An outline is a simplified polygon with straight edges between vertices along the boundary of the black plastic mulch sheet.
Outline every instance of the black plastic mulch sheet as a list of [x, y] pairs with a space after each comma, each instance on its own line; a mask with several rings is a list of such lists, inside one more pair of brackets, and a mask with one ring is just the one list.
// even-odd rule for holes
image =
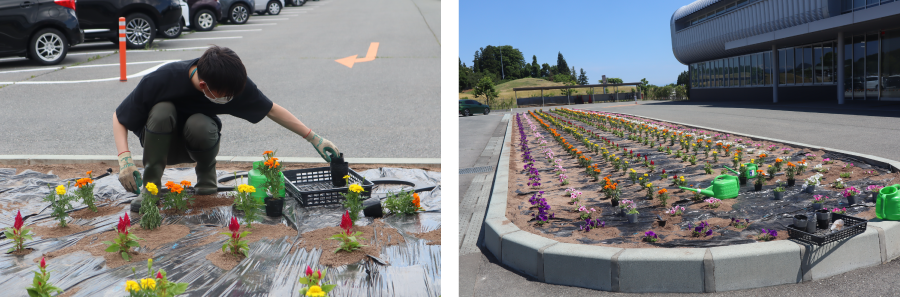
[[[774, 185], [766, 185], [758, 192], [753, 189], [753, 180], [748, 180], [747, 185], [741, 187], [737, 201], [728, 212], [713, 209], [685, 210], [680, 228], [687, 229], [688, 224], [715, 218], [729, 218], [750, 219], [751, 225], [740, 232], [723, 229], [713, 229], [716, 235], [706, 240], [677, 239], [667, 242], [653, 244], [664, 247], [708, 247], [750, 243], [757, 241], [747, 236], [756, 238], [762, 229], [774, 229], [780, 232], [787, 232], [787, 226], [793, 224], [793, 216], [797, 214], [812, 216], [811, 203], [813, 195], [824, 195], [831, 198], [823, 205], [828, 208], [847, 208], [847, 215], [853, 216], [875, 206], [869, 192], [863, 192], [859, 198], [865, 198], [867, 203], [850, 207], [839, 191], [827, 185], [819, 185], [812, 194], [803, 192], [803, 180], [797, 180], [796, 185], [785, 190], [782, 200], [774, 200]], [[596, 193], [582, 196], [586, 206], [593, 207], [602, 212], [601, 220], [606, 222], [606, 226], [616, 228], [624, 235], [638, 235], [652, 229], [658, 218], [666, 219], [668, 215], [658, 216], [651, 211], [659, 209], [657, 200], [646, 200], [646, 190], [642, 190], [620, 172], [605, 172], [619, 180], [622, 191], [621, 199], [630, 199], [637, 203], [640, 216], [637, 223], [628, 223], [618, 207], [612, 207], [608, 199], [604, 199], [599, 192], [602, 188], [599, 183], [592, 183], [578, 190], [586, 194]], [[569, 119], [555, 113], [549, 113], [563, 120], [569, 121], [607, 138], [653, 160], [658, 171], [665, 169], [671, 178], [663, 183], [657, 174], [651, 175], [651, 182], [658, 187], [662, 183], [672, 191], [671, 175], [685, 176], [687, 184], [693, 184], [695, 188], [705, 189], [711, 185], [711, 181], [698, 181], [699, 177], [706, 175], [704, 168], [706, 158], [701, 152], [698, 157], [697, 165], [685, 165], [671, 156], [629, 140], [621, 138], [574, 119]], [[550, 227], [539, 228], [542, 232], [566, 238], [575, 232], [585, 232], [578, 229], [585, 222], [577, 221], [550, 220]], [[883, 174], [891, 173], [888, 169], [867, 164], [863, 161], [835, 153], [827, 153], [811, 163], [810, 168], [825, 158], [851, 162], [860, 170], [875, 170]], [[846, 187], [855, 186], [863, 191], [868, 184], [886, 186], [898, 183], [892, 178], [880, 179], [875, 177], [845, 182]], [[622, 237], [596, 241], [584, 240], [584, 244], [619, 244], [636, 240]], [[566, 168], [572, 178], [587, 180], [584, 169], [576, 165]], [[584, 148], [583, 144], [568, 133], [560, 133], [562, 137], [577, 147]], [[686, 200], [670, 201], [669, 208], [673, 205], [685, 206], [706, 202]], [[794, 153], [788, 161], [794, 162], [802, 160], [807, 151], [799, 150]], [[720, 175], [722, 170], [728, 170], [714, 165], [713, 176]], [[517, 194], [530, 196], [536, 191], [519, 190]], [[521, 206], [520, 211], [524, 214], [530, 214], [534, 211]], [[594, 159], [607, 165], [601, 154]], [[787, 181], [782, 172], [774, 178]], [[591, 141], [598, 144], [603, 141], [591, 136]], [[528, 138], [534, 148], [538, 145], [533, 138]], [[776, 157], [769, 157], [766, 162], [771, 164]], [[616, 155], [622, 156], [622, 152], [617, 150]]]
[[[303, 241], [302, 237], [289, 238], [290, 244], [281, 239], [263, 239], [251, 244], [249, 256], [229, 271], [222, 270], [205, 259], [206, 255], [219, 250], [226, 237], [213, 231], [226, 226], [233, 214], [230, 205], [206, 210], [202, 214], [181, 216], [165, 216], [163, 224], [180, 224], [189, 227], [190, 234], [174, 242], [152, 250], [140, 249], [153, 254], [154, 268], [167, 270], [169, 281], [190, 283], [186, 296], [298, 296], [302, 286], [297, 282], [308, 264], [316, 268], [322, 251], [299, 249], [290, 253], [293, 244]], [[337, 284], [330, 296], [440, 296], [441, 248], [410, 235], [439, 229], [441, 225], [440, 173], [413, 169], [382, 168], [360, 172], [367, 179], [390, 177], [437, 185], [433, 191], [419, 193], [425, 211], [413, 216], [390, 216], [383, 219], [385, 223], [398, 230], [406, 240], [405, 244], [383, 248], [380, 257], [387, 265], [369, 261], [329, 269], [324, 283]], [[27, 296], [25, 288], [29, 286], [37, 266], [34, 260], [44, 253], [74, 245], [79, 239], [115, 229], [119, 216], [125, 212], [134, 194], [128, 193], [119, 184], [116, 174], [95, 180], [95, 194], [99, 200], [110, 199], [124, 208], [121, 213], [87, 220], [69, 218], [71, 224], [95, 226], [91, 230], [59, 238], [36, 238], [25, 245], [36, 250], [25, 256], [0, 255], [0, 284], [5, 296]], [[51, 283], [63, 289], [80, 288], [74, 296], [127, 296], [125, 280], [146, 277], [146, 262], [129, 264], [113, 269], [106, 267], [104, 259], [85, 252], [75, 252], [48, 261], [48, 269], [51, 273]], [[61, 180], [55, 176], [27, 170], [17, 175], [14, 169], [0, 168], [0, 228], [11, 227], [17, 210], [23, 211], [26, 227], [35, 224], [50, 226], [56, 222], [49, 215], [48, 203], [41, 201], [55, 186], [73, 180]], [[284, 216], [280, 218], [264, 217], [264, 224], [284, 224], [298, 230], [298, 234], [339, 224], [343, 209], [339, 205], [303, 208], [293, 199], [286, 199]], [[192, 168], [166, 169], [163, 180], [177, 180], [194, 178]], [[374, 189], [375, 194], [409, 188], [398, 185], [381, 185]], [[196, 246], [210, 236], [222, 237], [217, 242]], [[11, 246], [11, 240], [1, 239], [0, 248], [4, 251]], [[357, 225], [371, 225], [373, 218], [361, 218]], [[234, 173], [219, 171], [219, 177], [228, 176]], [[130, 213], [136, 226], [139, 214]], [[132, 267], [137, 269], [137, 277], [132, 272]], [[76, 203], [76, 210], [85, 207]]]

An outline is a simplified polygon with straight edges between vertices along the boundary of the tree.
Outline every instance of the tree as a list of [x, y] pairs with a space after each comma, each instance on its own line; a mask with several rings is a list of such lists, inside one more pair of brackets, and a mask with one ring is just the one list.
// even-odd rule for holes
[[584, 85], [588, 84], [589, 81], [586, 75], [586, 72], [582, 69], [584, 68], [580, 68], [580, 73], [578, 77], [577, 81], [579, 85]]
[[461, 57], [459, 60], [459, 92], [461, 92], [466, 89], [468, 88], [469, 70], [461, 61]]
[[574, 84], [575, 82], [572, 78], [572, 76], [567, 74], [557, 74], [552, 77], [551, 81], [563, 83], [570, 83]]
[[572, 81], [577, 81], [576, 74], [574, 66], [572, 66], [570, 71], [569, 73], [572, 79]]
[[[607, 82], [610, 84], [620, 84], [624, 82], [621, 78], [607, 78]], [[615, 87], [615, 93], [619, 93], [618, 89], [619, 88]]]
[[501, 78], [502, 79], [516, 79], [530, 76], [530, 72], [526, 70], [526, 63], [522, 54], [519, 50], [507, 45], [496, 47], [490, 45], [480, 49], [476, 54], [474, 63], [477, 67], [474, 72], [486, 72]]
[[647, 78], [642, 78], [641, 81], [641, 85], [638, 85], [637, 87], [639, 91], [640, 92], [646, 96], [650, 97], [649, 96], [648, 89], [649, 82], [645, 79]]
[[689, 71], [685, 71], [678, 75], [676, 84], [684, 87], [684, 94], [682, 95], [678, 95], [679, 97], [686, 98], [687, 96], [690, 92], [691, 86], [691, 82], [690, 73]]
[[548, 75], [551, 79], [552, 81], [552, 77], [553, 77], [557, 74], [559, 74], [559, 71], [556, 65], [552, 65], [554, 66], [550, 66]]
[[560, 74], [570, 74], [569, 72], [569, 68], [561, 52], [558, 52], [558, 57], [556, 66]]
[[486, 76], [481, 79], [475, 87], [473, 91], [473, 95], [477, 97], [481, 96], [485, 96], [486, 104], [490, 105], [492, 100], [493, 99], [499, 96], [499, 92], [495, 90], [494, 82], [490, 78]]
[[549, 64], [547, 63], [543, 63], [541, 66], [540, 71], [540, 75], [538, 76], [542, 78], [546, 78], [550, 77], [550, 70], [551, 68]]
[[532, 77], [538, 78], [542, 77], [541, 72], [541, 67], [538, 63], [536, 57], [536, 55], [533, 55], [533, 61], [531, 65], [532, 69]]

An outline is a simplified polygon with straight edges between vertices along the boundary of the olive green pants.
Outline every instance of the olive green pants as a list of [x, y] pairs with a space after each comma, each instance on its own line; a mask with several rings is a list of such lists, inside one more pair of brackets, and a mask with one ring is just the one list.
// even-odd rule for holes
[[[188, 151], [206, 151], [217, 145], [220, 137], [218, 127], [215, 121], [208, 116], [199, 113], [190, 115], [179, 114], [172, 102], [159, 102], [151, 110], [146, 125], [146, 131], [142, 131], [140, 137], [142, 147], [144, 143], [144, 133], [171, 134], [171, 140], [166, 160], [167, 165], [186, 163], [193, 163], [198, 161], [191, 158]], [[145, 151], [144, 155], [157, 153]]]

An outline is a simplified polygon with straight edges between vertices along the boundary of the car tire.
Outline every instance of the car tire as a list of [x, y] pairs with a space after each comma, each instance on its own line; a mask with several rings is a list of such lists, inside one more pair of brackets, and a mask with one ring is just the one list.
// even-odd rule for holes
[[56, 29], [46, 28], [39, 31], [32, 36], [28, 48], [28, 57], [32, 60], [37, 62], [42, 65], [54, 65], [58, 64], [66, 57], [69, 47], [68, 41], [65, 35]]
[[272, 0], [274, 1], [269, 1], [266, 6], [266, 12], [270, 15], [279, 15], [283, 7], [282, 6], [280, 2], [276, 0]]
[[306, 0], [291, 0], [292, 7], [293, 6], [303, 6], [305, 4]]
[[180, 37], [183, 31], [184, 23], [184, 19], [180, 20], [178, 25], [172, 27], [166, 30], [161, 31], [161, 34], [163, 37], [171, 39]]
[[469, 109], [464, 109], [463, 114], [464, 118], [466, 116], [471, 116], [471, 113]]
[[156, 26], [152, 19], [148, 16], [142, 13], [134, 13], [126, 16], [126, 47], [129, 49], [142, 49], [149, 45], [151, 45], [156, 36]]
[[231, 7], [228, 13], [228, 20], [233, 24], [244, 24], [248, 21], [250, 16], [252, 13], [246, 4], [239, 3]]
[[208, 9], [204, 9], [199, 11], [193, 16], [193, 20], [192, 25], [195, 30], [200, 31], [209, 31], [214, 29], [217, 24], [217, 20], [214, 12]]
[[487, 115], [490, 113], [490, 109], [486, 107], [484, 109], [484, 113], [482, 114]]

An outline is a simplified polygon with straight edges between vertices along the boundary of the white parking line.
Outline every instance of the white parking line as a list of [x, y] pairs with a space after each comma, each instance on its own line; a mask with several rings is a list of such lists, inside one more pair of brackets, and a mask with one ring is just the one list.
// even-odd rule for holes
[[265, 18], [266, 21], [283, 20], [290, 20], [287, 18], [274, 18], [258, 16], [256, 17]]
[[241, 26], [254, 26], [273, 25], [277, 25], [277, 23], [246, 23], [248, 24], [236, 25], [228, 25], [223, 27], [227, 27], [234, 26], [236, 27]]
[[[119, 66], [118, 62], [113, 64], [101, 64], [91, 65], [69, 66], [60, 67], [58, 66], [53, 67], [35, 68], [18, 70], [4, 71], [0, 72], [0, 74], [12, 73], [25, 72], [35, 71], [52, 70], [56, 70], [64, 68], [70, 69], [75, 68], [85, 68], [100, 67]], [[129, 62], [125, 65], [151, 64], [156, 63], [166, 63], [180, 60], [160, 60], [158, 61]]]
[[219, 37], [199, 38], [194, 38], [174, 39], [168, 39], [159, 41], [159, 42], [163, 42], [184, 41], [205, 40], [231, 39], [240, 39], [243, 37], [241, 36], [228, 36], [226, 37]]
[[[115, 77], [111, 78], [97, 79], [88, 80], [66, 81], [32, 81], [10, 82], [0, 82], [0, 85], [9, 84], [65, 84], [80, 83], [93, 82], [112, 81], [116, 81], [120, 79], [120, 77]], [[151, 73], [156, 70], [160, 67], [169, 63], [176, 61], [177, 60], [173, 60], [155, 66], [140, 72], [127, 76], [127, 78], [134, 78], [143, 76], [147, 74]]]
[[262, 31], [262, 29], [240, 29], [236, 30], [216, 30], [212, 31], [196, 32], [192, 34], [201, 33], [218, 33], [237, 32], [249, 32]]
[[[198, 47], [176, 48], [170, 49], [148, 50], [128, 50], [127, 53], [144, 53], [164, 51], [176, 51], [187, 50], [202, 49], [206, 49], [210, 47], [205, 46], [203, 47]], [[70, 53], [66, 55], [89, 55], [104, 54], [115, 53], [115, 51], [105, 51], [101, 52], [96, 52], [74, 53]]]

